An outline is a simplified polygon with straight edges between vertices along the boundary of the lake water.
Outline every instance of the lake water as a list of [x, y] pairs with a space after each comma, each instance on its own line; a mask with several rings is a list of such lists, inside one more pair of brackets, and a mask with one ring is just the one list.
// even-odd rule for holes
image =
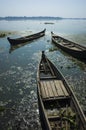
[[[0, 31], [9, 31], [16, 32], [13, 34], [8, 35], [13, 38], [13, 37], [17, 37], [30, 34], [33, 33], [38, 32], [46, 28], [46, 35], [43, 37], [34, 41], [29, 43], [29, 42], [25, 45], [12, 51], [10, 50], [11, 48], [9, 42], [7, 41], [7, 37], [1, 38], [0, 39], [0, 106], [2, 106], [6, 109], [2, 112], [0, 112], [0, 130], [41, 130], [41, 127], [39, 119], [39, 113], [37, 95], [37, 87], [36, 80], [37, 68], [40, 61], [41, 55], [41, 51], [44, 50], [49, 59], [58, 67], [68, 81], [80, 103], [81, 106], [84, 111], [86, 111], [86, 64], [70, 56], [59, 49], [55, 47], [55, 46], [51, 41], [51, 31], [55, 32], [55, 33], [74, 41], [82, 45], [86, 46], [86, 20], [50, 20], [52, 21], [45, 20], [41, 20], [12, 21], [6, 21], [2, 20], [4, 21], [0, 21]], [[46, 22], [52, 22], [55, 24], [43, 24]]]

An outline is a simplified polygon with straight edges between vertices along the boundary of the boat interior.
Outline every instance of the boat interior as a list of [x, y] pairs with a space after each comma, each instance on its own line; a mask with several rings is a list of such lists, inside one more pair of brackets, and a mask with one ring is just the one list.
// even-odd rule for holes
[[75, 119], [76, 121], [76, 115], [72, 106], [74, 104], [72, 104], [70, 96], [65, 87], [63, 82], [58, 75], [58, 77], [57, 77], [54, 70], [52, 68], [49, 62], [50, 61], [45, 61], [48, 59], [43, 59], [45, 60], [41, 61], [40, 68], [40, 88], [41, 96], [43, 101], [45, 112], [46, 110], [46, 115], [47, 115], [50, 126], [52, 130], [77, 130], [77, 125]]
[[86, 50], [86, 48], [81, 46], [78, 44], [78, 45], [73, 42], [70, 41], [63, 38], [56, 36], [58, 37], [54, 36], [56, 37], [53, 36], [54, 39], [60, 44], [65, 47], [75, 50], [80, 50], [78, 51]]

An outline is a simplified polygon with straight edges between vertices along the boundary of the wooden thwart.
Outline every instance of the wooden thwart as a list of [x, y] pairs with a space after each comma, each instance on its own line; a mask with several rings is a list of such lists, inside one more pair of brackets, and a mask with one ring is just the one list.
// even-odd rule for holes
[[40, 90], [42, 94], [42, 97], [45, 98], [50, 98], [63, 97], [69, 96], [67, 91], [64, 86], [63, 82], [60, 80], [54, 80], [48, 81], [50, 80], [46, 81], [48, 80], [44, 81], [41, 81], [40, 84]]

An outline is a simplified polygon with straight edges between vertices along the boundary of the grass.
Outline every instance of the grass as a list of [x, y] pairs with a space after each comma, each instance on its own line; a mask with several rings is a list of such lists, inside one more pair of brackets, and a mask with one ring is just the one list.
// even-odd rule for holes
[[4, 33], [0, 33], [0, 36], [1, 38], [6, 36], [6, 34]]
[[15, 33], [15, 32], [4, 31], [0, 31], [0, 38], [3, 38], [7, 36]]

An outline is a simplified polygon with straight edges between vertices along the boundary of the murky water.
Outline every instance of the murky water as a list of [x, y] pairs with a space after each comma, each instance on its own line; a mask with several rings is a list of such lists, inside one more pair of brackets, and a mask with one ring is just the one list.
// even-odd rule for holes
[[57, 20], [59, 21], [53, 20], [49, 22], [54, 22], [54, 24], [44, 24], [48, 20], [44, 21], [34, 20], [35, 21], [29, 20], [26, 21], [0, 21], [0, 30], [3, 31], [14, 31], [15, 33], [8, 36], [15, 37], [16, 37], [33, 33], [38, 32], [46, 28], [46, 35], [43, 37], [39, 39], [29, 43], [29, 42], [25, 45], [14, 49], [12, 50], [8, 41], [6, 37], [4, 38], [0, 38], [0, 106], [3, 106], [4, 111], [3, 109], [2, 113], [0, 110], [0, 130], [41, 130], [41, 128], [39, 118], [39, 113], [37, 95], [37, 90], [36, 77], [37, 69], [41, 56], [41, 52], [43, 49], [50, 60], [58, 67], [68, 81], [68, 82], [74, 91], [80, 103], [80, 104], [84, 111], [86, 111], [86, 64], [70, 56], [59, 49], [56, 48], [54, 44], [52, 44], [51, 40], [51, 36], [50, 32], [53, 31], [57, 34], [61, 34], [60, 35], [86, 46], [86, 21], [84, 20]]

